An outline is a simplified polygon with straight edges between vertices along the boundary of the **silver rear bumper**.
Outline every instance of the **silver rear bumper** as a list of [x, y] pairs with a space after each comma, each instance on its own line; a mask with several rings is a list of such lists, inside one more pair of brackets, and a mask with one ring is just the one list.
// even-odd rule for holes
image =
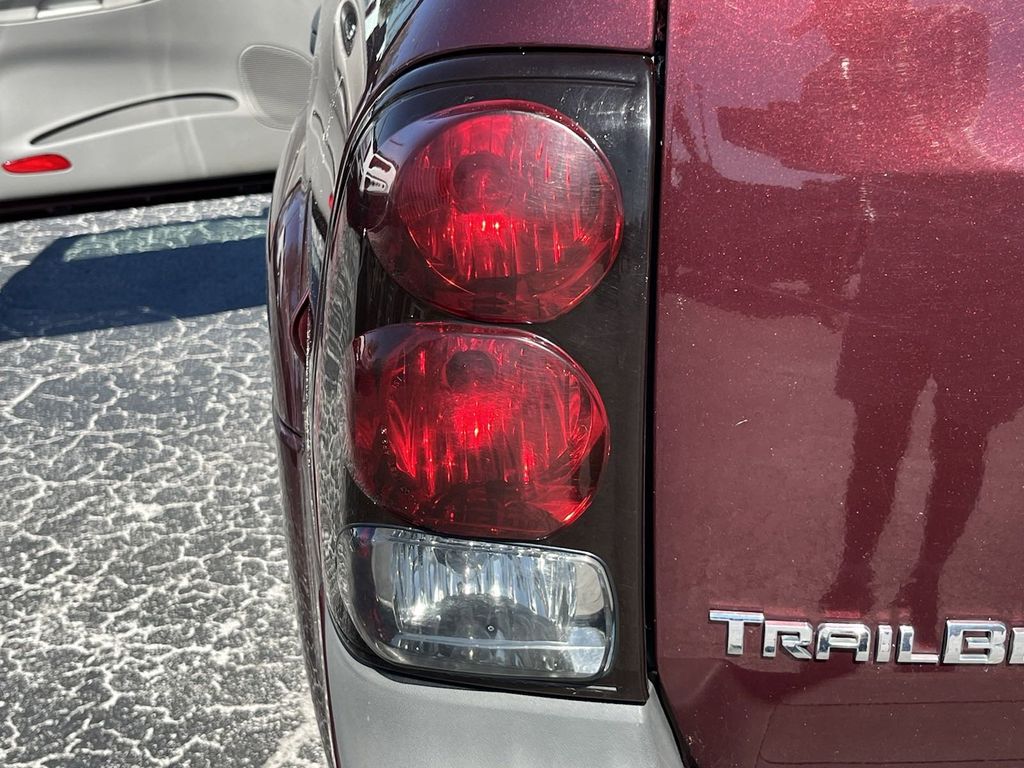
[[505, 693], [448, 688], [400, 681], [387, 677], [355, 660], [343, 646], [334, 627], [326, 627], [327, 671], [340, 764], [346, 768], [379, 768], [383, 766], [414, 766], [421, 768], [594, 768], [683, 768], [669, 723], [654, 689], [644, 706], [558, 699]]

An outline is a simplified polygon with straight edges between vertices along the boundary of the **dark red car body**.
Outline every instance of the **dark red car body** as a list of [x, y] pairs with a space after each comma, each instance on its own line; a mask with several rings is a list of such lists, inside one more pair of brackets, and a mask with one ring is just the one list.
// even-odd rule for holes
[[[973, 666], [855, 662], [849, 652], [814, 661], [762, 656], [758, 631], [749, 628], [745, 655], [726, 655], [724, 624], [709, 621], [709, 610], [756, 611], [776, 620], [916, 627], [916, 650], [940, 652], [947, 618], [1024, 625], [1024, 559], [1017, 526], [1024, 490], [1024, 311], [1024, 9], [1010, 0], [831, 0], [618, 2], [425, 0], [388, 6], [368, 33], [365, 81], [339, 118], [309, 126], [332, 90], [323, 56], [308, 118], [298, 127], [279, 176], [269, 242], [277, 420], [294, 571], [310, 675], [327, 744], [332, 737], [325, 677], [319, 564], [302, 500], [304, 350], [310, 255], [330, 220], [347, 128], [397, 76], [432, 61], [500, 51], [557, 50], [628, 53], [649, 61], [657, 77], [654, 134], [661, 145], [652, 303], [653, 390], [648, 403], [649, 507], [646, 528], [648, 674], [671, 717], [684, 760], [702, 766], [1024, 764], [1024, 668], [1008, 664]], [[310, 136], [319, 136], [338, 156], [313, 155]]]

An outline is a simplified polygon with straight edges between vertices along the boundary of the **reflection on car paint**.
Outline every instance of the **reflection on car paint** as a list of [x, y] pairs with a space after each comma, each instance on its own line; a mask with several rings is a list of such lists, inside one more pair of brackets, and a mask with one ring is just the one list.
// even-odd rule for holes
[[[1015, 536], [1024, 380], [1024, 336], [1018, 304], [1024, 291], [1024, 137], [1019, 120], [1024, 84], [1019, 66], [1022, 13], [1006, 3], [822, 0], [764, 5], [707, 1], [691, 7], [674, 6], [670, 20], [666, 162], [660, 268], [659, 391], [688, 393], [685, 404], [657, 398], [656, 495], [683, 502], [657, 508], [659, 668], [683, 730], [693, 732], [695, 757], [702, 766], [753, 765], [759, 760], [815, 762], [824, 748], [789, 731], [790, 718], [810, 717], [831, 753], [872, 765], [896, 748], [906, 760], [923, 759], [927, 743], [942, 744], [944, 760], [1024, 759], [1024, 738], [978, 750], [996, 731], [965, 735], [953, 725], [963, 708], [900, 710], [916, 724], [864, 741], [885, 702], [972, 701], [974, 710], [1014, 696], [1004, 668], [982, 678], [918, 678], [912, 695], [892, 665], [870, 673], [852, 663], [799, 665], [791, 653], [775, 661], [745, 655], [724, 666], [720, 626], [707, 621], [708, 609], [760, 610], [783, 619], [888, 626], [902, 625], [896, 655], [910, 636], [917, 661], [936, 661], [954, 653], [940, 625], [948, 618], [1024, 620]], [[825, 700], [847, 705], [833, 710], [804, 708]]]

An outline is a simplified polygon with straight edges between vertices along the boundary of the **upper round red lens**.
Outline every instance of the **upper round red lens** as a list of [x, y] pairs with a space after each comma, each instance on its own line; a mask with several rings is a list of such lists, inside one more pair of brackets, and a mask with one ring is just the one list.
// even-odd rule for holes
[[453, 108], [419, 121], [392, 139], [393, 146], [412, 147], [400, 166], [394, 188], [393, 210], [414, 248], [394, 240], [393, 230], [386, 235], [393, 242], [376, 242], [378, 255], [394, 278], [410, 292], [456, 315], [488, 321], [534, 322], [548, 320], [570, 310], [600, 282], [616, 258], [622, 234], [623, 212], [619, 187], [607, 159], [581, 128], [559, 113], [539, 105], [520, 101], [489, 101]]
[[562, 351], [536, 336], [522, 332], [448, 324], [392, 325], [364, 334], [355, 341], [352, 472], [357, 483], [371, 499], [418, 526], [445, 533], [489, 538], [540, 539], [577, 519], [590, 504], [608, 452], [608, 420], [598, 392], [585, 372]]

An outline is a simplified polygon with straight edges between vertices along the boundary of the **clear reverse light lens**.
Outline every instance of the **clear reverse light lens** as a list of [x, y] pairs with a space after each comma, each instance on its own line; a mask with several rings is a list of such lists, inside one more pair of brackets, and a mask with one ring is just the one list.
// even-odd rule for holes
[[574, 680], [595, 678], [607, 670], [612, 655], [614, 619], [610, 585], [602, 563], [588, 554], [545, 548], [451, 539], [405, 529], [378, 527], [353, 527], [341, 532], [341, 593], [347, 613], [364, 641], [381, 657], [398, 664], [463, 673]]

